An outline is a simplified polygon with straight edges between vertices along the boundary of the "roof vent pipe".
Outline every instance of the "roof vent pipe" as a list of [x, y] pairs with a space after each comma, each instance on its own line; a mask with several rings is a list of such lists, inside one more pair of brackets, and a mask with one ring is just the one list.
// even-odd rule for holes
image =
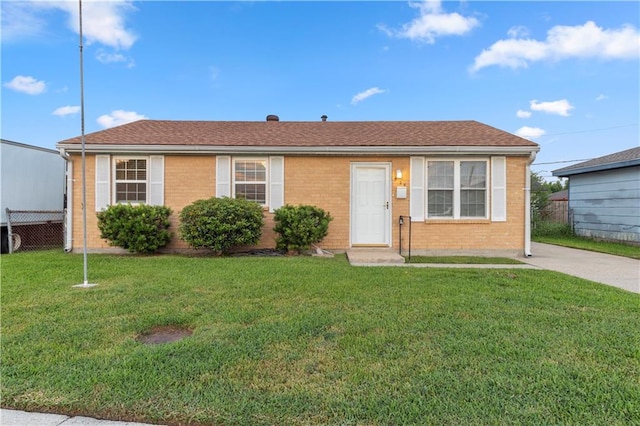
[[326, 122], [328, 117], [327, 115], [322, 115], [321, 118], [322, 122]]
[[267, 115], [266, 120], [267, 122], [274, 121], [279, 121], [279, 117], [276, 115]]

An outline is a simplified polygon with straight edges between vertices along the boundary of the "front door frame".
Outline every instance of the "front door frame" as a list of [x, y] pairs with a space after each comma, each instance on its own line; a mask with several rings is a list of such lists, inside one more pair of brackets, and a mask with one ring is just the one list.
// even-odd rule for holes
[[[393, 207], [392, 202], [392, 196], [391, 173], [392, 166], [391, 162], [352, 162], [350, 172], [350, 247], [392, 247], [392, 211]], [[356, 173], [358, 168], [377, 168], [384, 169], [385, 173], [384, 188], [384, 196], [385, 200], [388, 204], [388, 208], [384, 220], [384, 236], [383, 241], [376, 243], [360, 243], [355, 240], [355, 203], [357, 191]]]

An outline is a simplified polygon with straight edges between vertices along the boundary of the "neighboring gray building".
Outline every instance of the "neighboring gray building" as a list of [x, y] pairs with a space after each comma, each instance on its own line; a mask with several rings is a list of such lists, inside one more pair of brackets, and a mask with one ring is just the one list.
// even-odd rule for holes
[[640, 146], [553, 171], [553, 176], [569, 178], [569, 208], [573, 216], [573, 223], [576, 234], [589, 237], [640, 244]]
[[[55, 211], [62, 212], [64, 205], [65, 183], [65, 161], [58, 151], [1, 139], [0, 144], [0, 179], [1, 183], [0, 198], [0, 233], [1, 252], [5, 253], [9, 251], [7, 208], [12, 210], [41, 212], [46, 211]], [[14, 250], [17, 237], [24, 248], [28, 246], [37, 246], [44, 242], [45, 236], [51, 233], [50, 229], [41, 229], [37, 226], [50, 224], [54, 220], [58, 220], [58, 215], [39, 214], [35, 213], [29, 215], [23, 215], [12, 235], [14, 239]], [[61, 221], [56, 230], [62, 231]]]

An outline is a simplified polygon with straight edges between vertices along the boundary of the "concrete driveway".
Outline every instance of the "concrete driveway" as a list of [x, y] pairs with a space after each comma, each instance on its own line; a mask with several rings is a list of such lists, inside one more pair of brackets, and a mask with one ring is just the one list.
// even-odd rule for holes
[[522, 260], [527, 263], [541, 268], [555, 271], [616, 287], [635, 293], [640, 293], [640, 260], [570, 248], [533, 242], [531, 244], [532, 256]]

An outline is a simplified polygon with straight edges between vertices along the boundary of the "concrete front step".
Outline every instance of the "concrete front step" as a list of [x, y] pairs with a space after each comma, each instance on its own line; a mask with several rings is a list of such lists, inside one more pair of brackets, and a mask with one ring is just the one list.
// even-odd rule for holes
[[395, 251], [385, 248], [376, 249], [368, 248], [354, 248], [347, 251], [347, 255], [349, 262], [353, 265], [389, 264], [402, 264], [405, 262], [404, 258]]

